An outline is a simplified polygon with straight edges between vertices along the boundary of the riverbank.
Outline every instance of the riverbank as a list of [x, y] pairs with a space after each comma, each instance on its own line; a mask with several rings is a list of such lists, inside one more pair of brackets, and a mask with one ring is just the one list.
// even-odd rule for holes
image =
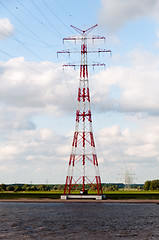
[[90, 202], [111, 203], [155, 203], [159, 204], [159, 192], [151, 192], [147, 191], [139, 192], [123, 192], [119, 191], [113, 192], [105, 192], [106, 198], [105, 200], [84, 199], [70, 199], [64, 200], [60, 199], [63, 192], [51, 192], [47, 191], [49, 192], [1, 192], [0, 195], [0, 202], [39, 202], [43, 203], [44, 202], [55, 203], [59, 203], [66, 202], [64, 203], [75, 202]]

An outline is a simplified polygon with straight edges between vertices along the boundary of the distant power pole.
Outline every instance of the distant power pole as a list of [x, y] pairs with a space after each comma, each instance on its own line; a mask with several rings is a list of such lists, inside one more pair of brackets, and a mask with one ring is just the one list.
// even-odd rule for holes
[[[70, 156], [64, 191], [64, 195], [71, 194], [72, 190], [76, 189], [77, 185], [80, 186], [83, 194], [87, 193], [86, 184], [87, 184], [91, 187], [92, 191], [96, 192], [99, 196], [103, 194], [102, 190], [101, 179], [100, 177], [98, 163], [92, 126], [92, 120], [91, 105], [88, 75], [88, 68], [87, 57], [88, 53], [106, 53], [112, 51], [104, 49], [100, 49], [93, 51], [89, 51], [87, 48], [87, 40], [90, 39], [94, 40], [105, 39], [105, 37], [101, 37], [97, 36], [89, 37], [87, 36], [89, 32], [93, 30], [97, 25], [97, 24], [85, 30], [82, 30], [78, 28], [71, 25], [71, 27], [79, 33], [80, 33], [80, 36], [70, 37], [62, 39], [66, 42], [66, 40], [81, 41], [81, 49], [79, 52], [81, 55], [81, 62], [78, 66], [77, 64], [65, 64], [62, 66], [72, 66], [74, 67], [79, 66], [80, 70], [80, 75], [78, 93], [77, 99], [76, 122], [72, 145], [72, 150]], [[95, 63], [88, 66], [105, 66], [105, 63]], [[62, 53], [68, 53], [69, 55], [72, 53], [70, 50], [64, 51], [66, 50], [57, 52], [57, 54]]]

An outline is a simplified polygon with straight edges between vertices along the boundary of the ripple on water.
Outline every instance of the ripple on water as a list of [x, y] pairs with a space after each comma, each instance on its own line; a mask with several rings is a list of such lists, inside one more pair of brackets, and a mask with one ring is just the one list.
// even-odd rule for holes
[[143, 240], [150, 239], [156, 240], [159, 239], [159, 205], [151, 204], [117, 204], [101, 203], [103, 204], [95, 203], [0, 203], [0, 214], [1, 218], [0, 231], [0, 239], [9, 240], [30, 240], [34, 239], [39, 240], [69, 239], [69, 240], [92, 239], [111, 239], [115, 240], [122, 239], [126, 240], [137, 239]]

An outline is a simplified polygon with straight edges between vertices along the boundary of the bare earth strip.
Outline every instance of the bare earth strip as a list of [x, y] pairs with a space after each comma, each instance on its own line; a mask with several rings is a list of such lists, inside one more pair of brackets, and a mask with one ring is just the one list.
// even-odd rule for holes
[[128, 203], [145, 204], [159, 204], [159, 200], [136, 200], [132, 199], [126, 200], [93, 200], [87, 199], [83, 200], [79, 199], [74, 200], [66, 199], [68, 200], [54, 199], [46, 199], [48, 198], [42, 199], [34, 199], [20, 198], [18, 199], [0, 199], [0, 202], [7, 202], [24, 203], [78, 203], [76, 202], [85, 203]]

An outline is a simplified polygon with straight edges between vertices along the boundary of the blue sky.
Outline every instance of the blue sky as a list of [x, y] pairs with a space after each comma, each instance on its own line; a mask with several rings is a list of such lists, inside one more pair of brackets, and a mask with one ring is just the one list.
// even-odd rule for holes
[[77, 63], [81, 60], [79, 54], [72, 54], [69, 58], [68, 54], [59, 54], [57, 59], [57, 51], [68, 49], [73, 51], [78, 50], [80, 46], [71, 42], [63, 43], [63, 38], [78, 35], [70, 26], [70, 24], [82, 29], [89, 28], [97, 23], [98, 27], [89, 35], [106, 36], [106, 43], [101, 41], [89, 44], [89, 48], [106, 48], [112, 50], [112, 55], [90, 56], [88, 61], [106, 62], [106, 70], [99, 68], [93, 71], [91, 67], [89, 73], [93, 119], [93, 127], [95, 134], [98, 158], [100, 163], [100, 171], [103, 182], [118, 182], [121, 174], [128, 170], [135, 175], [135, 182], [142, 183], [149, 179], [157, 179], [159, 170], [159, 152], [158, 148], [159, 142], [159, 66], [159, 4], [157, 0], [144, 0], [140, 1], [136, 0], [129, 2], [125, 0], [97, 0], [93, 1], [53, 0], [13, 0], [0, 1], [0, 78], [1, 82], [0, 93], [0, 130], [1, 134], [0, 145], [0, 167], [1, 173], [0, 182], [7, 183], [23, 182], [44, 183], [64, 183], [65, 179], [75, 124], [76, 97], [79, 77], [79, 70], [67, 69], [63, 70], [62, 63]]

